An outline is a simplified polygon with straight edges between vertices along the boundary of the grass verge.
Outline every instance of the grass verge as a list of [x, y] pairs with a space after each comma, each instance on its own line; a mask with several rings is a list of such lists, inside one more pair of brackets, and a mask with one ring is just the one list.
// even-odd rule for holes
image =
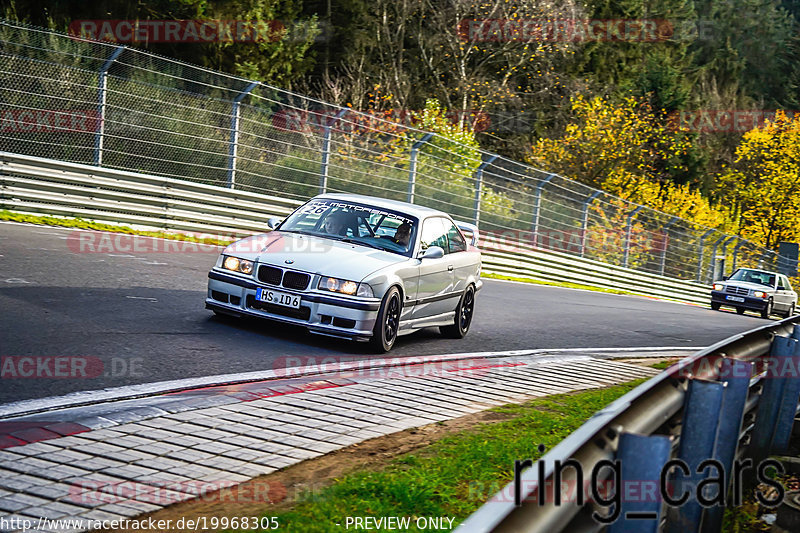
[[641, 294], [628, 291], [613, 289], [609, 289], [587, 285], [565, 282], [555, 282], [533, 279], [534, 278], [511, 276], [492, 273], [481, 273], [482, 278], [494, 279], [512, 281], [542, 285], [585, 290], [614, 294], [634, 295], [641, 296]]
[[416, 531], [414, 517], [454, 517], [453, 526], [462, 521], [513, 478], [513, 462], [518, 459], [536, 459], [543, 455], [537, 448], [541, 443], [549, 450], [585, 422], [596, 412], [644, 381], [638, 380], [609, 388], [551, 396], [530, 401], [524, 404], [499, 407], [492, 410], [497, 419], [445, 437], [421, 449], [345, 475], [320, 490], [305, 493], [295, 502], [279, 512], [274, 508], [266, 510], [263, 516], [276, 517], [282, 531], [340, 532], [345, 525], [346, 517], [412, 516], [411, 531]]
[[189, 234], [155, 231], [136, 230], [127, 226], [107, 224], [76, 218], [66, 218], [18, 213], [6, 210], [0, 210], [0, 220], [42, 225], [101, 231], [175, 240], [224, 246], [236, 239], [223, 239], [211, 237], [200, 237]]

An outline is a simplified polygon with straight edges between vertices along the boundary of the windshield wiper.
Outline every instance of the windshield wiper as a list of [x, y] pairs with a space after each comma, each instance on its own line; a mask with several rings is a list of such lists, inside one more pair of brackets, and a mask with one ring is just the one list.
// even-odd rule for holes
[[384, 248], [373, 243], [357, 240], [353, 238], [343, 238], [339, 240], [343, 241], [342, 242], [358, 244], [364, 246], [369, 247], [380, 250], [385, 251]]

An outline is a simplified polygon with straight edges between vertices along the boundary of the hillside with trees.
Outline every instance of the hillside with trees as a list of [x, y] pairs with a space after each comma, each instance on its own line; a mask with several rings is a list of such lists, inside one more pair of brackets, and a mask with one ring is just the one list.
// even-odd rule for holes
[[0, 17], [69, 32], [81, 20], [218, 20], [269, 21], [272, 35], [256, 41], [218, 40], [204, 43], [150, 42], [125, 43], [162, 55], [257, 80], [343, 106], [408, 121], [435, 100], [459, 130], [471, 133], [479, 147], [607, 190], [622, 197], [712, 227], [740, 234], [773, 249], [780, 240], [800, 241], [800, 120], [791, 111], [800, 109], [800, 0], [600, 0], [551, 2], [546, 0], [324, 0], [160, 0], [83, 2], [76, 0], [1, 0]]

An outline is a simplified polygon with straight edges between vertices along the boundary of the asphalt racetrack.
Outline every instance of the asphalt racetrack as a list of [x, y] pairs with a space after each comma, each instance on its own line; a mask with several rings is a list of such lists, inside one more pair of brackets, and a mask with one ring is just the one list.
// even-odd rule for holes
[[[360, 359], [375, 357], [367, 345], [312, 335], [303, 329], [265, 321], [218, 318], [204, 308], [208, 272], [220, 250], [214, 247], [148, 245], [139, 237], [136, 249], [124, 249], [131, 238], [116, 240], [115, 248], [80, 246], [83, 230], [4, 223], [0, 223], [0, 372], [0, 404], [79, 391], [167, 380], [274, 369], [299, 360], [311, 364], [325, 357]], [[585, 347], [704, 346], [767, 323], [754, 315], [739, 316], [735, 313], [644, 298], [526, 284], [488, 280], [479, 294], [472, 329], [463, 340], [443, 339], [436, 328], [401, 337], [388, 356], [397, 357], [451, 353]], [[56, 369], [44, 356], [67, 356]], [[19, 366], [22, 356], [33, 357], [36, 365]]]

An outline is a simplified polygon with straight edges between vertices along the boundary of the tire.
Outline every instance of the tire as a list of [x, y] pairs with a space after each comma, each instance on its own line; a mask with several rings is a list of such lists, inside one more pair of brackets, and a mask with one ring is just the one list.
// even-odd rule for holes
[[773, 300], [769, 299], [766, 306], [765, 307], [761, 312], [761, 318], [766, 319], [768, 319], [771, 314], [772, 314], [773, 306]]
[[784, 316], [787, 318], [791, 317], [795, 315], [795, 310], [796, 308], [795, 303], [792, 303], [789, 309]]
[[736, 309], [737, 314], [742, 315], [744, 314], [746, 308], [738, 307]]
[[721, 306], [721, 304], [716, 302], [711, 302], [711, 309], [717, 311], [715, 310], [719, 310]]
[[475, 298], [475, 292], [474, 287], [470, 284], [463, 294], [455, 310], [454, 324], [440, 327], [441, 334], [449, 338], [454, 338], [459, 339], [464, 337], [469, 330], [474, 312]]
[[397, 339], [400, 315], [402, 309], [400, 293], [396, 287], [392, 287], [385, 296], [381, 304], [373, 331], [373, 335], [370, 342], [375, 351], [379, 353], [384, 353], [390, 351]]

